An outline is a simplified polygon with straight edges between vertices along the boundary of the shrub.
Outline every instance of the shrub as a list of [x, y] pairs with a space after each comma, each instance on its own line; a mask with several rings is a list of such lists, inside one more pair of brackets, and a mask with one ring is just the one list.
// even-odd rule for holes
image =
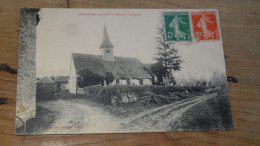
[[[177, 86], [151, 85], [138, 86], [136, 85], [111, 85], [106, 87], [102, 86], [89, 86], [84, 88], [84, 92], [87, 97], [88, 98], [96, 102], [102, 103], [105, 104], [115, 104], [114, 100], [115, 101], [120, 102], [118, 101], [123, 102], [122, 99], [124, 95], [124, 98], [129, 98], [129, 102], [133, 102], [150, 103], [170, 103], [174, 101], [184, 99], [190, 97], [190, 93], [202, 92], [204, 89], [204, 87], [197, 86], [191, 87], [186, 86], [186, 87]], [[130, 98], [134, 97], [133, 96], [136, 98], [136, 101], [132, 101]]]
[[103, 77], [96, 73], [95, 73], [88, 69], [83, 69], [85, 70], [81, 70], [77, 73], [81, 76], [77, 78], [79, 87], [81, 88], [93, 85], [97, 85], [101, 83], [102, 80], [103, 82]]
[[108, 85], [115, 79], [112, 73], [108, 72], [106, 72], [104, 78], [105, 80], [107, 85]]

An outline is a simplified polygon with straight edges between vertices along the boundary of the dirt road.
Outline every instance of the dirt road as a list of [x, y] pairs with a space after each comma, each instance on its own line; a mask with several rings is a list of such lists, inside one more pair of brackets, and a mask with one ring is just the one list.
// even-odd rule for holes
[[49, 129], [43, 134], [48, 134], [53, 133], [51, 134], [72, 133], [96, 133], [102, 130], [102, 131], [107, 132], [112, 132], [117, 129], [119, 129], [117, 122], [118, 119], [109, 113], [104, 111], [100, 108], [91, 106], [84, 104], [74, 102], [70, 102], [65, 100], [59, 100], [57, 101], [47, 102], [40, 105], [41, 106], [48, 109], [52, 111], [57, 111], [60, 115], [60, 116], [56, 121], [53, 126], [49, 127]]
[[213, 98], [217, 96], [217, 93], [212, 93], [214, 94], [210, 94], [196, 97], [191, 99], [187, 99], [174, 103], [157, 108], [146, 112], [141, 113], [134, 117], [131, 117], [127, 119], [124, 120], [126, 121], [122, 124], [124, 128], [128, 129], [129, 133], [131, 131], [135, 131], [139, 132], [144, 131], [149, 132], [153, 131], [160, 132], [165, 131], [180, 130], [181, 132], [181, 129], [175, 129], [180, 122], [180, 118], [184, 115], [186, 111], [192, 108], [193, 106], [198, 104], [206, 100]]
[[64, 133], [100, 133], [123, 132], [133, 132], [166, 131], [170, 131], [175, 129], [175, 125], [181, 124], [179, 119], [183, 116], [187, 110], [200, 103], [206, 100], [216, 97], [218, 93], [213, 93], [211, 94], [199, 96], [163, 106], [158, 108], [143, 112], [137, 115], [123, 119], [119, 119], [110, 113], [100, 108], [85, 104], [76, 102], [72, 102], [64, 100], [52, 101], [40, 104], [39, 105], [52, 111], [57, 111], [60, 116], [56, 121], [53, 126], [48, 129], [45, 133], [57, 133], [55, 134]]

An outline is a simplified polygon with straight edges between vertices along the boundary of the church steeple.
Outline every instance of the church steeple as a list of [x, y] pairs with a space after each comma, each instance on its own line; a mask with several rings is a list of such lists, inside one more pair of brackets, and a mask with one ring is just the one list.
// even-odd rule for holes
[[113, 61], [114, 61], [114, 57], [113, 46], [109, 39], [108, 35], [105, 24], [104, 27], [103, 39], [100, 46], [101, 51], [101, 55], [102, 55], [104, 60]]
[[105, 24], [104, 26], [103, 39], [101, 44], [100, 49], [103, 47], [113, 48], [113, 46], [109, 39], [106, 28]]

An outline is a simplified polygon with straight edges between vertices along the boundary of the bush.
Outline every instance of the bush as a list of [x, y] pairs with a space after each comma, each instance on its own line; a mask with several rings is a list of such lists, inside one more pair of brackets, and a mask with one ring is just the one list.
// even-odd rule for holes
[[[87, 97], [88, 98], [96, 102], [105, 104], [106, 105], [111, 105], [116, 103], [119, 104], [123, 102], [127, 103], [134, 102], [139, 102], [145, 104], [150, 103], [154, 104], [165, 103], [170, 103], [174, 101], [180, 100], [191, 97], [190, 93], [197, 93], [201, 92], [205, 90], [204, 87], [196, 86], [192, 87], [184, 86], [186, 87], [179, 86], [149, 85], [140, 86], [134, 85], [111, 85], [106, 87], [102, 86], [89, 86], [84, 88], [84, 93]], [[133, 96], [137, 100], [132, 100]], [[128, 100], [126, 101], [122, 99], [128, 98]], [[118, 102], [113, 102], [116, 101]]]
[[106, 82], [107, 86], [108, 85], [112, 82], [113, 82], [115, 78], [114, 77], [112, 73], [108, 72], [106, 72], [104, 78]]
[[81, 76], [77, 78], [79, 87], [81, 88], [93, 85], [97, 85], [101, 83], [102, 80], [103, 82], [103, 77], [96, 73], [95, 73], [88, 69], [83, 69], [85, 70], [81, 70], [77, 73]]

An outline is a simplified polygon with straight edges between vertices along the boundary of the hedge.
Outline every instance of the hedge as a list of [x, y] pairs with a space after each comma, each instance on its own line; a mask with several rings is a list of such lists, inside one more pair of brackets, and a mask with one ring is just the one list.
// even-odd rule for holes
[[203, 92], [206, 88], [202, 86], [174, 86], [152, 85], [146, 85], [142, 86], [132, 85], [111, 85], [106, 87], [102, 86], [89, 86], [84, 88], [84, 92], [87, 98], [94, 100], [96, 102], [107, 104], [112, 104], [112, 98], [116, 98], [117, 102], [122, 102], [123, 95], [128, 97], [128, 95], [135, 96], [137, 100], [137, 101], [145, 103], [146, 102], [158, 103], [163, 102], [163, 103], [167, 102], [171, 102], [175, 100], [179, 100], [184, 98], [188, 98], [190, 93], [194, 93]]

